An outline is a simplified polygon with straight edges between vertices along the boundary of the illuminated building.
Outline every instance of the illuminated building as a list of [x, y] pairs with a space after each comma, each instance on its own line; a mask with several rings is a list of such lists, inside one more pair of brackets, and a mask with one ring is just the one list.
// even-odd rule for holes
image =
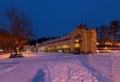
[[93, 29], [88, 30], [86, 25], [85, 24], [81, 24], [75, 28], [73, 32], [72, 31], [69, 35], [63, 36], [62, 36], [59, 38], [54, 39], [46, 41], [45, 41], [37, 46], [38, 47], [38, 51], [43, 52], [60, 52], [69, 53], [67, 52], [74, 53], [96, 53], [96, 31]]

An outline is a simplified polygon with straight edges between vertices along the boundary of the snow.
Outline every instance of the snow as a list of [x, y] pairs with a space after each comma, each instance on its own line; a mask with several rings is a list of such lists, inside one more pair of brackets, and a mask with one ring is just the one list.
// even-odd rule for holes
[[114, 82], [120, 82], [120, 72], [119, 74], [120, 70], [119, 67], [120, 69], [120, 61], [119, 63], [120, 59], [120, 51], [118, 50], [112, 50], [114, 51], [110, 51], [109, 53], [100, 53], [95, 55], [97, 56], [91, 55], [90, 54], [91, 62], [91, 66], [104, 76], [110, 79]]
[[92, 68], [89, 64], [88, 57], [88, 55], [83, 55], [85, 54], [79, 55], [75, 55], [67, 53], [66, 54], [60, 53], [27, 53], [29, 54], [23, 53], [25, 57], [24, 58], [8, 59], [9, 55], [9, 54], [0, 55], [0, 82], [111, 82], [113, 81], [104, 76], [96, 70]]

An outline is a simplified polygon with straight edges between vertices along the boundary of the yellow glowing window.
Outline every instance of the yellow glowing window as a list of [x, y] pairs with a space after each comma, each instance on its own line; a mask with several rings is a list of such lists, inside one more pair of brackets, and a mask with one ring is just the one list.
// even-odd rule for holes
[[79, 40], [74, 41], [77, 42], [79, 42]]
[[113, 44], [109, 42], [105, 42], [105, 45], [111, 45]]
[[118, 43], [118, 46], [120, 46], [120, 43]]
[[56, 48], [60, 48], [60, 46], [56, 46]]
[[80, 44], [76, 43], [75, 46], [76, 47], [80, 47]]
[[54, 47], [51, 47], [51, 49], [54, 49]]
[[51, 48], [48, 48], [49, 51]]
[[62, 45], [62, 48], [67, 48], [67, 45]]
[[62, 48], [70, 48], [70, 46], [68, 45], [62, 45]]

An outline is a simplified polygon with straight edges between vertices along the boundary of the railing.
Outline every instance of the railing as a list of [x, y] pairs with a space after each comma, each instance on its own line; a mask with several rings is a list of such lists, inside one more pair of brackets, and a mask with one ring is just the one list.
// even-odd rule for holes
[[108, 77], [110, 79], [114, 82], [120, 82], [120, 56], [112, 56], [115, 54], [111, 55], [107, 55], [102, 53], [102, 55], [89, 55], [89, 61], [90, 65], [104, 76]]

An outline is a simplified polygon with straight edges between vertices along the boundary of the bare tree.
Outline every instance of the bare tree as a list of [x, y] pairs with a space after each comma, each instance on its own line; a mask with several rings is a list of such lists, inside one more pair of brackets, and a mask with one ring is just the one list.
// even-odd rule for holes
[[7, 38], [7, 34], [8, 35], [3, 29], [0, 29], [0, 49], [5, 49], [8, 36]]
[[113, 42], [114, 46], [116, 46], [117, 34], [118, 36], [117, 32], [118, 33], [120, 29], [120, 21], [118, 20], [113, 20], [115, 21], [111, 21], [109, 29], [109, 36], [110, 34], [112, 39], [113, 37]]
[[108, 35], [109, 27], [104, 25], [101, 25], [100, 27], [96, 29], [97, 33], [97, 38], [100, 43], [101, 48], [102, 47], [105, 46], [105, 42], [108, 40], [110, 40]]
[[9, 35], [9, 43], [13, 44], [11, 46], [13, 47], [11, 47], [14, 51], [17, 56], [19, 50], [23, 45], [24, 44], [28, 41], [28, 37], [29, 39], [31, 35], [32, 37], [32, 33], [30, 28], [31, 26], [31, 22], [28, 16], [25, 15], [24, 12], [19, 10], [14, 7], [13, 7], [10, 9], [5, 10], [3, 14], [4, 14], [4, 21], [3, 19], [4, 23], [4, 25], [5, 27], [3, 28], [7, 28], [7, 31]]

